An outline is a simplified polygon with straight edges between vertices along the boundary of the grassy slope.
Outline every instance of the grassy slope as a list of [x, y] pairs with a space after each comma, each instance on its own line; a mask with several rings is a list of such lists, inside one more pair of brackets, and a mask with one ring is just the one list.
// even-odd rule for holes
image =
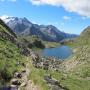
[[[70, 86], [71, 90], [90, 90], [90, 78], [89, 80], [90, 76], [90, 27], [87, 28], [83, 31], [78, 39], [77, 39], [76, 48], [75, 48], [76, 50], [72, 58], [69, 58], [69, 60], [65, 61], [62, 65], [64, 71], [68, 73], [71, 79], [70, 79], [69, 83], [67, 82], [66, 84]], [[71, 84], [75, 83], [74, 84], [74, 85]]]
[[[34, 36], [19, 36], [18, 40], [19, 38], [20, 41], [24, 41], [22, 40], [25, 39], [29, 42], [34, 42], [36, 40], [41, 40], [42, 44], [44, 44], [46, 48], [51, 48], [55, 47], [60, 46], [60, 43], [56, 42], [53, 42], [43, 41], [37, 37], [33, 35]], [[34, 46], [32, 49], [36, 49], [38, 48]], [[40, 49], [40, 48], [39, 47], [39, 49]]]
[[45, 41], [42, 43], [44, 43], [46, 48], [53, 48], [61, 45], [60, 44], [59, 42], [49, 42]]
[[[24, 62], [24, 58], [21, 54], [20, 56], [20, 51], [17, 47], [17, 46], [12, 43], [10, 43], [12, 42], [8, 40], [4, 38], [3, 39], [0, 35], [0, 88], [3, 84], [4, 81], [6, 85], [7, 81], [8, 83], [11, 77], [12, 79], [13, 73], [14, 71], [18, 71], [23, 67], [21, 65], [17, 65], [18, 62], [21, 61], [19, 62]], [[10, 30], [10, 33], [9, 30], [6, 26], [7, 25], [2, 24], [0, 20], [0, 33], [5, 32], [9, 35], [10, 35], [14, 36], [13, 35]]]
[[31, 73], [30, 74], [29, 79], [31, 79], [35, 84], [39, 86], [41, 90], [50, 90], [50, 89], [47, 85], [44, 80], [44, 75], [49, 74], [51, 74], [53, 78], [54, 78], [60, 81], [61, 85], [68, 88], [70, 90], [90, 90], [90, 81], [85, 79], [80, 78], [76, 75], [73, 73], [67, 73], [52, 71], [48, 70], [48, 71], [41, 69], [36, 69], [35, 66], [34, 68], [32, 64], [30, 64]]

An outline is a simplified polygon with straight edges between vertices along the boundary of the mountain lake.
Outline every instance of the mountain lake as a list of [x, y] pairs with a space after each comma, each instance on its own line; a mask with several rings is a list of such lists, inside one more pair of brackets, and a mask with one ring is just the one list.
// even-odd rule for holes
[[50, 48], [46, 48], [41, 51], [41, 55], [47, 57], [55, 57], [63, 60], [69, 57], [72, 53], [72, 49], [70, 47], [66, 46], [58, 46], [60, 47]]

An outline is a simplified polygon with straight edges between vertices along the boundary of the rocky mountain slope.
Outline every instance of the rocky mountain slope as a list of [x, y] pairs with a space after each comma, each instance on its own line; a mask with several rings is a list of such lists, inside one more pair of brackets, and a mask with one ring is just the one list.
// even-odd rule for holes
[[34, 24], [27, 19], [25, 18], [12, 17], [8, 17], [3, 19], [10, 28], [16, 33], [20, 35], [26, 35], [24, 36], [31, 35], [36, 35], [42, 39], [42, 40], [51, 41], [60, 41], [67, 38], [72, 38], [77, 37], [77, 35], [65, 33], [56, 28], [55, 26], [51, 25], [42, 25]]

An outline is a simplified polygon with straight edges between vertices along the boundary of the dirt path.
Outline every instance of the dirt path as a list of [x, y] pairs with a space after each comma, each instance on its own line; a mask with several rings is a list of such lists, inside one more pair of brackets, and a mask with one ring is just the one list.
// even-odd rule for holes
[[[26, 69], [26, 72], [22, 74], [22, 78], [23, 84], [21, 84], [20, 88], [17, 90], [21, 90], [19, 89], [23, 86], [21, 85], [25, 85], [25, 90], [40, 90], [38, 86], [34, 85], [34, 83], [30, 80], [28, 80], [28, 79], [30, 72], [29, 63], [27, 63], [26, 66], [25, 71]], [[27, 56], [27, 61], [29, 61], [29, 58]]]

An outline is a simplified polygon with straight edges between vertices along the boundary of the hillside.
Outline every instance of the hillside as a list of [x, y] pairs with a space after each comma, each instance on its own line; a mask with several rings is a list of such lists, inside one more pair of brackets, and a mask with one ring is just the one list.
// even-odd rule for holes
[[27, 54], [27, 51], [26, 54], [24, 50], [27, 50], [24, 48], [25, 49], [21, 48], [17, 48], [19, 47], [16, 45], [20, 44], [17, 42], [17, 38], [16, 34], [14, 34], [10, 28], [5, 24], [4, 23], [1, 19], [0, 21], [0, 90], [1, 90], [1, 87], [5, 85], [10, 84], [10, 81], [13, 76], [14, 72], [19, 72], [23, 67], [23, 65], [22, 64], [18, 64], [19, 62], [24, 63], [25, 61], [25, 56], [23, 56]]
[[42, 25], [34, 24], [27, 19], [25, 18], [12, 17], [8, 17], [5, 19], [2, 20], [5, 21], [8, 26], [16, 33], [19, 35], [29, 36], [34, 35], [38, 36], [40, 39], [47, 41], [60, 41], [64, 39], [69, 38], [77, 37], [77, 35], [65, 33], [56, 28], [55, 26], [51, 25]]
[[68, 59], [70, 60], [65, 61], [62, 66], [66, 67], [62, 69], [66, 70], [64, 71], [69, 71], [73, 73], [82, 78], [90, 78], [90, 27], [87, 27], [81, 34], [79, 38], [77, 38], [77, 41], [75, 45], [76, 45], [75, 49], [73, 50], [75, 51], [72, 57], [70, 58]]

